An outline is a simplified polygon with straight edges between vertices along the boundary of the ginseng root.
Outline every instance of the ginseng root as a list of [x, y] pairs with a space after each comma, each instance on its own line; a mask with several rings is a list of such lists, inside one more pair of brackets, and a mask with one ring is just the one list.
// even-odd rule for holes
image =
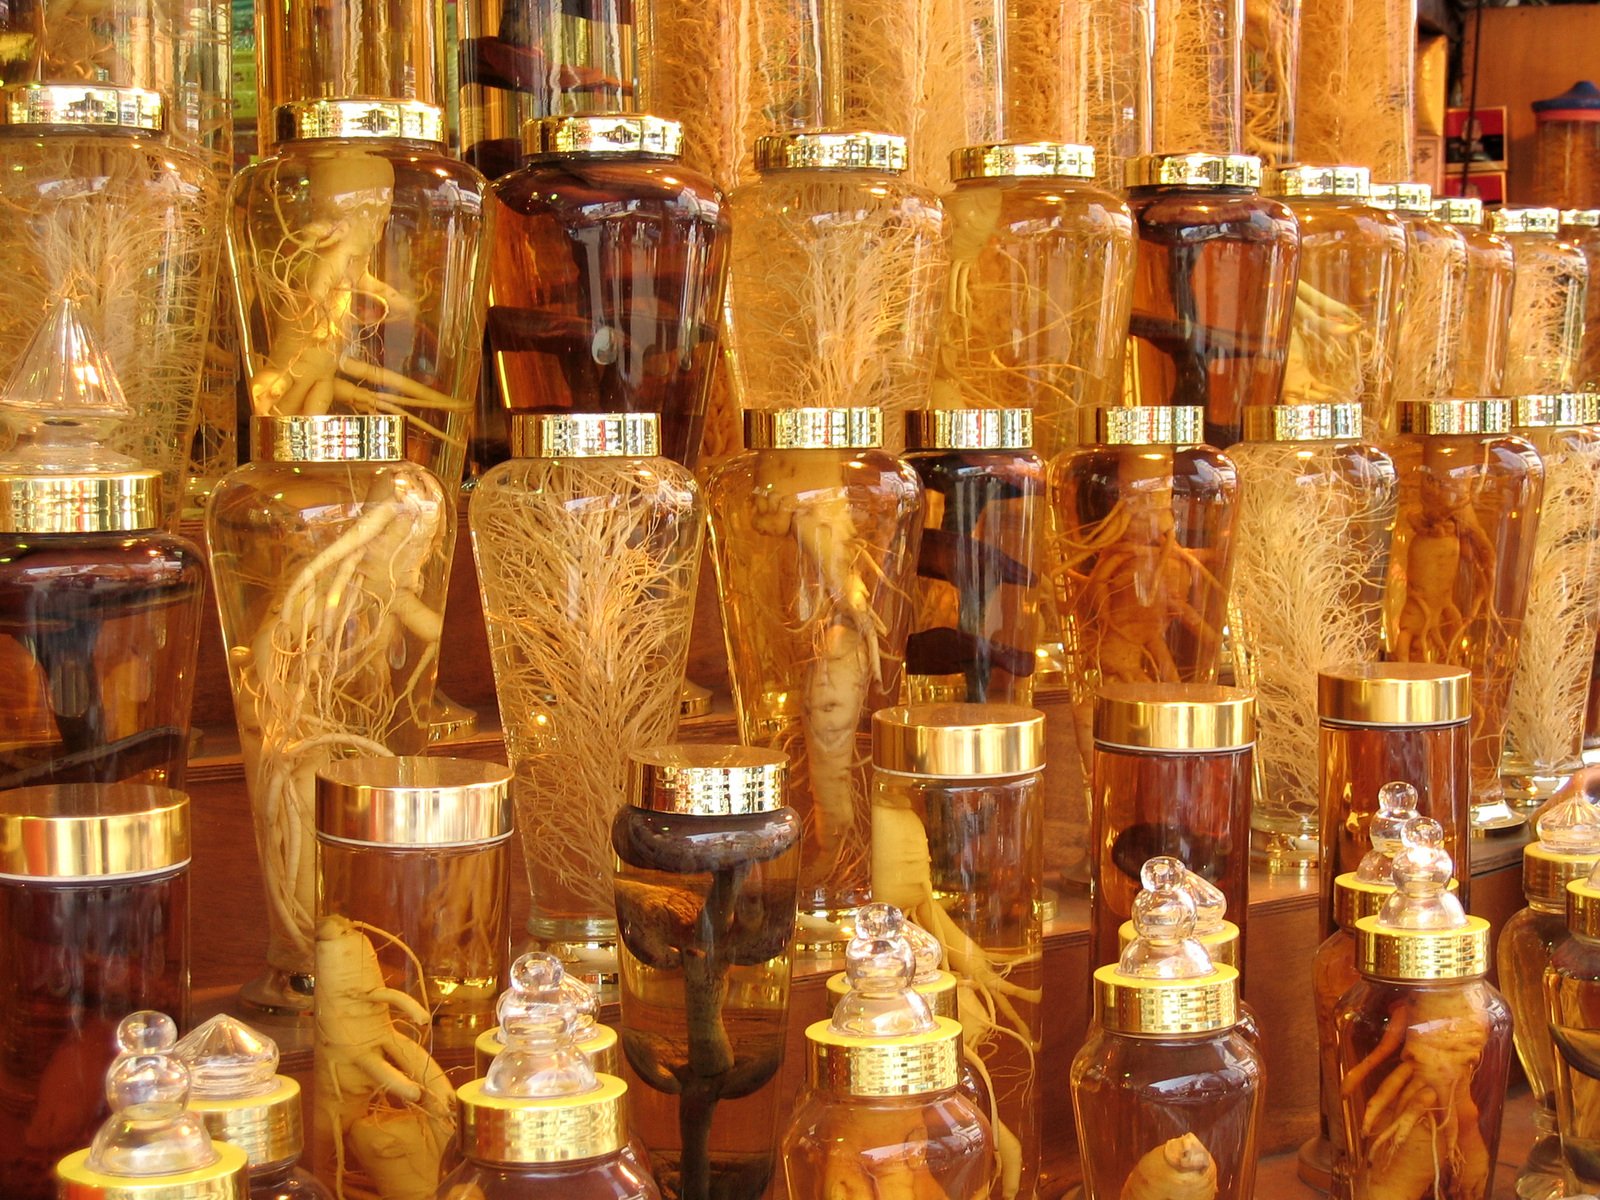
[[1215, 1162], [1201, 1141], [1192, 1133], [1185, 1133], [1154, 1148], [1141, 1157], [1121, 1189], [1120, 1200], [1214, 1200], [1217, 1194], [1217, 1178]]

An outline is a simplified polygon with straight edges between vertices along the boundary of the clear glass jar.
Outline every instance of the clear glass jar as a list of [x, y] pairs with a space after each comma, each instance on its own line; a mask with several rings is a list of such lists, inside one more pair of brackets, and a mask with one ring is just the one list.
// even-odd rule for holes
[[[814, 96], [818, 86], [814, 57], [818, 45], [801, 37], [800, 5], [778, 4], [766, 10], [762, 37], [748, 40], [743, 0], [654, 0], [638, 31], [645, 42], [638, 57], [639, 85], [638, 110], [679, 122], [685, 131], [682, 152], [684, 167], [708, 177], [725, 192], [755, 179], [752, 154], [756, 138], [791, 125], [814, 126], [822, 121], [809, 104], [795, 105], [795, 90]], [[507, 150], [515, 150], [513, 138], [507, 137]]]
[[1245, 409], [1277, 403], [1284, 374], [1295, 302], [1299, 238], [1294, 215], [1282, 202], [1259, 196], [1260, 160], [1241, 155], [1157, 154], [1128, 164], [1128, 198], [1138, 244], [1126, 370], [1131, 403], [1143, 406], [1199, 406], [1205, 409], [1205, 443], [1225, 449], [1240, 440]]
[[686, 169], [678, 158], [679, 126], [652, 117], [553, 118], [529, 127], [523, 168], [497, 181], [498, 212], [487, 342], [490, 359], [474, 431], [474, 466], [481, 473], [509, 454], [507, 411], [659, 413], [663, 456], [691, 468], [697, 463], [719, 336], [729, 237], [728, 213], [712, 181]]
[[1266, 4], [1244, 4], [1243, 29], [1243, 150], [1271, 166], [1298, 162], [1296, 143], [1296, 104], [1298, 92], [1302, 0], [1271, 0]]
[[690, 471], [660, 456], [658, 419], [653, 414], [518, 414], [512, 423], [513, 458], [483, 475], [472, 493], [469, 518], [498, 697], [514, 779], [512, 788], [532, 899], [528, 927], [535, 940], [570, 961], [588, 957], [591, 979], [613, 981], [616, 931], [612, 881], [611, 824], [627, 797], [626, 755], [676, 736], [706, 508]]
[[1569, 1182], [1588, 1191], [1600, 1186], [1600, 1073], [1592, 1047], [1596, 998], [1600, 995], [1600, 887], [1591, 875], [1588, 879], [1571, 882], [1566, 887], [1565, 906], [1568, 937], [1554, 949], [1543, 982], [1546, 1016], [1555, 1051], [1554, 1070], [1557, 1124]]
[[836, 947], [848, 939], [851, 913], [869, 894], [869, 809], [870, 714], [899, 701], [922, 526], [923, 489], [913, 468], [881, 450], [883, 414], [877, 409], [754, 411], [746, 414], [747, 451], [724, 463], [707, 481], [711, 539], [741, 741], [784, 751], [791, 757], [790, 800], [806, 825], [800, 877], [801, 944]]
[[1590, 283], [1586, 296], [1582, 343], [1577, 374], [1577, 388], [1590, 392], [1600, 390], [1600, 208], [1562, 209], [1560, 234], [1563, 240], [1579, 249], [1585, 255]]
[[1415, 114], [1417, 0], [1302, 0], [1300, 11], [1300, 52], [1297, 102], [1296, 152], [1300, 161], [1312, 163], [1346, 163], [1367, 167], [1378, 180], [1410, 179], [1413, 169]]
[[1513, 246], [1514, 279], [1507, 341], [1515, 351], [1508, 354], [1504, 380], [1505, 394], [1510, 396], [1567, 391], [1577, 386], [1590, 274], [1584, 252], [1559, 237], [1559, 211], [1553, 208], [1499, 208], [1489, 215], [1489, 227]]
[[743, 409], [878, 407], [891, 415], [888, 446], [899, 449], [899, 413], [927, 407], [935, 335], [948, 274], [945, 217], [936, 196], [905, 179], [905, 139], [881, 135], [804, 132], [763, 138], [756, 147], [757, 182], [737, 190], [730, 199], [733, 228], [728, 308], [728, 342], [736, 393]]
[[427, 742], [456, 509], [435, 476], [403, 459], [404, 418], [385, 415], [258, 418], [253, 427], [253, 462], [229, 475], [213, 494], [207, 513], [207, 539], [267, 902], [268, 972], [240, 994], [262, 1011], [301, 1013], [309, 1011], [316, 905], [314, 779], [317, 769], [344, 757], [421, 753]]
[[776, 1084], [784, 1053], [802, 827], [797, 813], [783, 804], [786, 770], [782, 754], [739, 746], [666, 746], [632, 755], [629, 805], [619, 812], [613, 829], [621, 968], [621, 1037], [631, 1085], [633, 1126], [646, 1147], [663, 1193], [673, 1200], [758, 1200], [774, 1172], [780, 1090]]
[[1217, 155], [1237, 153], [1243, 148], [1244, 47], [1245, 7], [1243, 0], [1154, 0], [1153, 85], [1152, 140], [1156, 154], [1187, 154], [1201, 152]]
[[1397, 341], [1393, 395], [1400, 401], [1431, 399], [1451, 395], [1464, 333], [1464, 316], [1467, 300], [1468, 257], [1465, 239], [1457, 229], [1433, 217], [1431, 188], [1424, 184], [1374, 184], [1372, 205], [1398, 214], [1406, 232], [1407, 254], [1399, 332]]
[[[1077, 36], [1070, 49], [1071, 70], [1062, 73], [1071, 83], [1074, 120], [1066, 127], [1078, 126], [1072, 136], [1094, 147], [1099, 175], [1113, 192], [1122, 186], [1128, 161], [1152, 153], [1153, 76], [1154, 0], [1081, 0], [1074, 13]], [[1057, 135], [1053, 128], [1046, 136]]]
[[1474, 197], [1444, 197], [1434, 201], [1434, 215], [1457, 230], [1465, 241], [1467, 257], [1466, 292], [1451, 395], [1463, 399], [1503, 395], [1514, 272], [1511, 244], [1503, 237], [1485, 228], [1482, 201]]
[[1587, 80], [1578, 82], [1561, 95], [1531, 102], [1535, 120], [1533, 194], [1537, 203], [1578, 208], [1600, 204], [1600, 183], [1595, 172], [1600, 171], [1600, 89]]
[[1134, 250], [1132, 222], [1123, 200], [1094, 186], [1095, 158], [1092, 148], [1049, 142], [968, 147], [953, 156], [954, 189], [942, 200], [950, 230], [951, 274], [935, 355], [932, 401], [938, 407], [1031, 408], [1037, 448], [1046, 459], [1078, 443], [1080, 414], [1120, 401], [1122, 353], [1132, 294]]
[[58, 1191], [52, 1169], [59, 1157], [88, 1144], [108, 1110], [100, 1081], [117, 1051], [113, 1035], [121, 1018], [152, 1006], [187, 1020], [189, 993], [189, 906], [190, 809], [187, 795], [162, 788], [120, 784], [71, 784], [18, 789], [0, 794], [0, 1137], [10, 1149], [0, 1159], [0, 1189], [9, 1200], [54, 1200]]

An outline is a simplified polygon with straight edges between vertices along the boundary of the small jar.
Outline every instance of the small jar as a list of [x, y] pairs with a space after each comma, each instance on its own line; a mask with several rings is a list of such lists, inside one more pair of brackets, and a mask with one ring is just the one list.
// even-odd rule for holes
[[1134, 253], [1133, 225], [1125, 202], [1094, 185], [1096, 157], [1091, 147], [1044, 142], [967, 147], [951, 156], [953, 187], [943, 201], [950, 232], [951, 272], [936, 351], [932, 393], [934, 406], [1032, 409], [1036, 448], [1047, 459], [1078, 443], [1080, 414], [1120, 401], [1122, 353], [1132, 294]]
[[52, 1200], [57, 1195], [51, 1168], [59, 1157], [88, 1144], [108, 1110], [98, 1082], [117, 1050], [113, 1035], [121, 1018], [150, 1006], [187, 1018], [190, 957], [189, 910], [190, 807], [187, 795], [162, 788], [121, 784], [63, 784], [0, 792], [0, 1074], [8, 1100], [0, 1112], [0, 1139], [9, 1149], [0, 1159], [0, 1191], [10, 1200]]
[[1260, 196], [1261, 161], [1244, 155], [1159, 153], [1129, 162], [1125, 182], [1138, 245], [1126, 371], [1131, 403], [1142, 406], [1201, 406], [1205, 411], [1205, 443], [1225, 449], [1241, 438], [1245, 409], [1277, 403], [1287, 360], [1299, 257], [1298, 227], [1292, 212], [1280, 201]]
[[1589, 283], [1588, 262], [1582, 251], [1559, 237], [1559, 210], [1552, 208], [1500, 208], [1489, 214], [1489, 227], [1511, 244], [1514, 256], [1514, 283], [1507, 340], [1514, 349], [1508, 356], [1504, 382], [1506, 396], [1567, 391], [1577, 387]]
[[1154, 0], [1152, 143], [1156, 154], [1203, 152], [1220, 155], [1238, 152], [1245, 138], [1242, 119], [1245, 6], [1235, 0]]
[[1557, 1125], [1569, 1184], [1590, 1191], [1600, 1186], [1600, 1083], [1596, 1077], [1600, 1070], [1588, 1049], [1596, 1028], [1595, 1007], [1600, 991], [1600, 881], [1591, 875], [1566, 884], [1565, 908], [1568, 937], [1554, 948], [1544, 978], [1545, 1016], [1554, 1048], [1554, 1075]]
[[1399, 179], [1411, 175], [1414, 155], [1417, 0], [1303, 0], [1299, 10], [1300, 52], [1297, 101], [1296, 154], [1302, 163], [1352, 163], [1370, 169], [1376, 179]]
[[1407, 251], [1399, 333], [1397, 340], [1393, 394], [1399, 401], [1426, 400], [1450, 395], [1455, 380], [1464, 327], [1468, 263], [1466, 240], [1458, 230], [1433, 217], [1431, 187], [1422, 183], [1382, 183], [1373, 185], [1371, 204], [1398, 215], [1406, 231]]
[[1600, 88], [1585, 79], [1558, 96], [1531, 102], [1535, 122], [1533, 188], [1537, 201], [1542, 204], [1581, 207], [1600, 205], [1600, 181], [1595, 177], [1600, 168]]
[[621, 1039], [630, 1082], [632, 1125], [647, 1149], [663, 1194], [673, 1200], [758, 1200], [774, 1173], [779, 1093], [777, 1079], [784, 1055], [802, 822], [784, 803], [784, 756], [764, 749], [686, 744], [633, 753], [629, 802], [613, 824], [621, 969]]
[[1042, 584], [1044, 539], [1047, 517], [1044, 463], [1032, 451], [1032, 414], [1026, 409], [935, 410], [908, 415], [906, 460], [921, 481], [925, 501], [912, 624], [906, 647], [906, 693], [909, 703], [950, 702], [1024, 704], [1031, 702], [1039, 639], [1039, 603]]
[[932, 704], [879, 710], [873, 717], [872, 890], [873, 900], [897, 906], [946, 946], [947, 963], [972, 998], [965, 1017], [966, 1050], [979, 1060], [993, 1098], [996, 1145], [1016, 1148], [995, 1158], [994, 1169], [1006, 1193], [1028, 1198], [1036, 1193], [1042, 1153], [1038, 1072], [1043, 1033], [1039, 1000], [1043, 979], [1043, 824], [1044, 716], [1033, 709], [1002, 705]]
[[1600, 391], [1600, 208], [1562, 209], [1560, 233], [1562, 240], [1577, 247], [1585, 256], [1590, 283], [1586, 296], [1582, 344], [1577, 372], [1577, 388], [1587, 392]]
[[1475, 197], [1444, 197], [1434, 200], [1434, 216], [1458, 231], [1463, 236], [1467, 252], [1466, 297], [1462, 311], [1462, 326], [1450, 396], [1466, 399], [1503, 395], [1514, 276], [1513, 253], [1509, 241], [1485, 227], [1483, 202]]

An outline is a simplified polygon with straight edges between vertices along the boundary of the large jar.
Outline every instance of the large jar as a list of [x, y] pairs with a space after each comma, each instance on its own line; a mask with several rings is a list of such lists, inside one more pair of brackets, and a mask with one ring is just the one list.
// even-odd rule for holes
[[1577, 374], [1577, 388], [1592, 392], [1600, 389], [1600, 208], [1562, 209], [1560, 234], [1563, 240], [1575, 246], [1584, 254], [1588, 267], [1590, 286], [1587, 290], [1583, 328], [1583, 337]]
[[791, 758], [790, 799], [804, 824], [799, 899], [802, 944], [838, 947], [849, 939], [851, 913], [869, 898], [869, 778], [871, 713], [899, 701], [922, 527], [923, 488], [911, 466], [881, 450], [883, 413], [875, 408], [755, 411], [746, 413], [747, 450], [719, 467], [707, 481], [711, 539], [741, 741], [786, 752]]
[[1468, 261], [1466, 241], [1459, 231], [1433, 216], [1431, 188], [1424, 184], [1388, 183], [1373, 185], [1372, 205], [1396, 213], [1405, 227], [1407, 248], [1393, 388], [1397, 401], [1427, 400], [1451, 395], [1464, 331]]
[[1585, 79], [1558, 96], [1535, 101], [1530, 105], [1535, 118], [1533, 194], [1537, 202], [1547, 205], [1578, 208], [1600, 205], [1600, 88]]
[[1368, 168], [1378, 180], [1408, 179], [1412, 174], [1414, 146], [1417, 0], [1302, 0], [1300, 7], [1300, 48], [1296, 153], [1300, 161], [1312, 163], [1346, 163]]
[[1266, 3], [1244, 4], [1242, 77], [1243, 87], [1243, 151], [1259, 158], [1268, 166], [1298, 162], [1296, 131], [1296, 105], [1299, 76], [1302, 0], [1270, 0]]
[[1569, 1182], [1588, 1191], [1600, 1186], [1600, 1069], [1588, 1049], [1597, 1025], [1594, 1014], [1600, 991], [1600, 881], [1592, 874], [1566, 884], [1565, 908], [1568, 937], [1554, 949], [1544, 979], [1545, 1016], [1555, 1048], [1554, 1067], [1557, 1125]]
[[311, 1005], [316, 905], [314, 782], [316, 771], [337, 759], [378, 754], [418, 754], [427, 742], [455, 522], [455, 502], [431, 473], [405, 459], [404, 418], [393, 413], [356, 416], [287, 416], [258, 418], [253, 425], [253, 462], [229, 475], [213, 494], [207, 512], [207, 539], [267, 903], [268, 973], [242, 990], [244, 1000], [265, 1012], [305, 1013]]
[[1130, 403], [1142, 406], [1201, 406], [1205, 411], [1205, 443], [1225, 448], [1241, 438], [1244, 409], [1277, 403], [1287, 360], [1299, 254], [1298, 226], [1283, 202], [1259, 196], [1260, 160], [1243, 155], [1160, 153], [1128, 163], [1126, 180], [1138, 247], [1126, 369]]
[[1577, 386], [1590, 274], [1584, 252], [1559, 237], [1559, 211], [1553, 208], [1500, 208], [1489, 214], [1489, 229], [1505, 238], [1514, 249], [1514, 280], [1508, 334], [1511, 351], [1508, 355], [1504, 379], [1504, 394], [1512, 396], [1565, 391]]
[[628, 798], [626, 755], [676, 735], [706, 509], [690, 471], [661, 456], [656, 414], [516, 414], [511, 459], [482, 476], [472, 494], [469, 518], [506, 746], [514, 775], [512, 790], [532, 898], [527, 931], [592, 981], [614, 982], [616, 929], [612, 883], [611, 823]]
[[1243, 148], [1243, 78], [1245, 0], [1154, 0], [1152, 148], [1156, 154], [1238, 154]]
[[[1128, 161], [1152, 153], [1154, 0], [1080, 0], [1071, 16], [1077, 20], [1078, 36], [1070, 45], [1072, 69], [1061, 72], [1073, 89], [1075, 137], [1093, 147], [1100, 176], [1115, 190], [1123, 181]], [[1033, 136], [1019, 131], [1013, 136]]]
[[1094, 184], [1096, 159], [1091, 147], [1043, 142], [968, 147], [951, 156], [954, 188], [943, 200], [950, 236], [951, 269], [936, 351], [932, 393], [935, 407], [1031, 408], [1037, 449], [1047, 459], [1078, 442], [1080, 414], [1120, 401], [1122, 357], [1132, 292], [1134, 251], [1132, 223], [1125, 202]]
[[[639, 93], [636, 104], [611, 106], [653, 113], [680, 123], [684, 130], [683, 161], [689, 169], [705, 175], [726, 192], [755, 178], [751, 152], [757, 137], [791, 126], [816, 126], [823, 121], [809, 101], [818, 92], [814, 42], [805, 43], [798, 6], [777, 5], [767, 9], [763, 37], [750, 37], [747, 24], [751, 0], [655, 0], [638, 32], [648, 39], [638, 59]], [[515, 152], [515, 128], [507, 122], [500, 134], [507, 150]], [[482, 8], [497, 8], [497, 0], [483, 0]], [[574, 96], [576, 104], [588, 103], [587, 97]], [[623, 9], [593, 10], [622, 14]]]
[[1434, 201], [1434, 216], [1458, 231], [1465, 241], [1467, 262], [1462, 322], [1450, 395], [1465, 399], [1502, 395], [1509, 346], [1508, 339], [1514, 276], [1513, 254], [1509, 241], [1485, 227], [1483, 202], [1475, 197], [1443, 197]]

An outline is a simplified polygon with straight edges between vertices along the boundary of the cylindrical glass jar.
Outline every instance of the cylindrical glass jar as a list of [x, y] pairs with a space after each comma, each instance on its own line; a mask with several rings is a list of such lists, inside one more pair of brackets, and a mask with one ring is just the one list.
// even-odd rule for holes
[[934, 339], [948, 273], [944, 214], [936, 197], [905, 179], [905, 139], [886, 135], [803, 132], [762, 138], [755, 149], [759, 182], [738, 189], [729, 200], [733, 227], [728, 308], [728, 343], [736, 391], [742, 407], [748, 409], [877, 407], [891, 415], [888, 446], [899, 449], [899, 413], [927, 406]]
[[729, 236], [728, 215], [716, 186], [680, 162], [678, 124], [644, 116], [554, 117], [529, 125], [523, 148], [525, 166], [493, 185], [499, 201], [487, 338], [488, 365], [473, 435], [475, 468], [480, 472], [507, 458], [507, 411], [659, 413], [663, 456], [692, 468], [697, 461], [719, 335]]
[[1299, 73], [1301, 14], [1302, 0], [1270, 0], [1264, 3], [1243, 5], [1243, 152], [1260, 158], [1266, 166], [1297, 162], [1296, 141], [1296, 107]]
[[1555, 1050], [1554, 1069], [1557, 1122], [1569, 1182], [1588, 1191], [1600, 1186], [1600, 1067], [1589, 1047], [1597, 1024], [1594, 1015], [1600, 992], [1600, 882], [1591, 877], [1567, 883], [1565, 901], [1568, 938], [1555, 948], [1543, 980], [1545, 1014]]
[[1248, 913], [1249, 826], [1256, 724], [1254, 696], [1239, 689], [1200, 684], [1113, 684], [1101, 687], [1095, 706], [1090, 855], [1091, 938], [1090, 961], [1100, 967], [1118, 960], [1118, 927], [1132, 915], [1142, 865], [1152, 856], [1171, 855], [1219, 888], [1227, 899], [1225, 918], [1246, 934]]
[[[751, 155], [756, 138], [790, 126], [818, 126], [823, 119], [806, 101], [796, 102], [797, 90], [809, 97], [817, 92], [816, 41], [806, 41], [803, 32], [804, 10], [798, 5], [778, 4], [766, 9], [760, 38], [748, 37], [749, 0], [651, 0], [648, 20], [639, 22], [638, 103], [609, 105], [611, 112], [636, 109], [676, 121], [684, 127], [683, 161], [687, 168], [705, 175], [726, 192], [755, 179]], [[508, 123], [500, 134], [508, 151], [515, 152], [514, 130]], [[578, 104], [588, 103], [587, 97], [574, 97]]]
[[1346, 163], [1366, 167], [1381, 181], [1412, 177], [1414, 147], [1417, 0], [1301, 0], [1299, 82], [1296, 106], [1296, 157], [1307, 163]]
[[1405, 259], [1405, 235], [1397, 217], [1369, 206], [1370, 176], [1364, 168], [1291, 166], [1266, 171], [1263, 193], [1286, 201], [1300, 229], [1300, 265], [1288, 355], [1279, 403], [1286, 405], [1361, 403], [1367, 438], [1393, 431], [1392, 381], [1398, 325], [1396, 316]]
[[54, 1200], [57, 1194], [52, 1168], [59, 1157], [88, 1144], [107, 1111], [102, 1079], [116, 1052], [114, 1033], [121, 1018], [142, 1009], [156, 1009], [186, 1021], [189, 996], [189, 799], [182, 793], [155, 787], [118, 784], [69, 784], [18, 789], [0, 794], [0, 1137], [10, 1149], [0, 1158], [0, 1191], [10, 1200]]
[[240, 993], [247, 1002], [265, 1011], [309, 1011], [316, 904], [314, 781], [317, 770], [342, 757], [418, 753], [426, 746], [455, 525], [455, 503], [432, 474], [404, 459], [404, 417], [383, 414], [359, 416], [290, 416], [258, 418], [253, 425], [253, 462], [229, 475], [213, 494], [207, 513], [207, 539], [267, 902], [268, 973]]
[[613, 829], [621, 973], [621, 1037], [632, 1093], [632, 1121], [651, 1158], [661, 1191], [672, 1200], [757, 1200], [767, 1189], [775, 1164], [779, 1090], [776, 1085], [785, 1044], [802, 822], [784, 802], [786, 768], [781, 753], [744, 747], [683, 745], [636, 752], [631, 757], [629, 803], [618, 813]]
[[1234, 683], [1255, 693], [1257, 718], [1256, 781], [1251, 820], [1253, 852], [1273, 871], [1302, 872], [1318, 859], [1319, 817], [1316, 671], [1345, 664], [1377, 661], [1382, 644], [1382, 596], [1399, 491], [1393, 462], [1383, 451], [1361, 441], [1361, 409], [1355, 404], [1319, 404], [1252, 409], [1246, 413], [1245, 439], [1229, 451], [1238, 469], [1240, 502], [1229, 616]]
[[1451, 396], [1465, 399], [1503, 395], [1514, 271], [1511, 243], [1485, 227], [1482, 201], [1475, 197], [1444, 197], [1434, 201], [1434, 215], [1462, 234], [1467, 250], [1466, 291]]
[[1048, 518], [1044, 466], [1032, 449], [1031, 413], [1025, 409], [992, 410], [934, 410], [909, 415], [906, 459], [921, 480], [924, 502], [914, 610], [906, 647], [906, 694], [910, 704], [941, 701], [1024, 704], [1031, 702], [1039, 636], [1039, 601], [1042, 588], [1044, 533]]
[[[1100, 176], [1113, 190], [1124, 178], [1128, 161], [1152, 153], [1154, 0], [1080, 0], [1071, 15], [1078, 33], [1070, 46], [1069, 67], [1063, 74], [1072, 87], [1073, 118], [1063, 132], [1093, 147]], [[1018, 131], [1012, 136], [1032, 136]], [[1044, 136], [1058, 136], [1054, 129]]]
[[1427, 400], [1451, 395], [1464, 332], [1468, 262], [1466, 240], [1458, 230], [1433, 217], [1431, 188], [1425, 184], [1383, 183], [1373, 185], [1371, 205], [1398, 214], [1406, 232], [1406, 265], [1396, 349], [1393, 395], [1400, 401]]
[[874, 408], [746, 412], [747, 450], [719, 467], [707, 482], [711, 541], [742, 741], [790, 754], [790, 800], [805, 824], [800, 883], [801, 943], [835, 947], [848, 940], [853, 909], [868, 899], [870, 717], [875, 710], [898, 703], [922, 528], [920, 481], [910, 466], [881, 450], [883, 414]]
[[1152, 147], [1156, 154], [1186, 154], [1201, 152], [1217, 155], [1239, 154], [1243, 148], [1244, 50], [1245, 0], [1154, 0]]
[[1514, 278], [1508, 333], [1512, 353], [1508, 354], [1504, 379], [1504, 394], [1511, 396], [1567, 391], [1577, 386], [1590, 274], [1584, 252], [1559, 237], [1559, 210], [1552, 208], [1499, 208], [1489, 214], [1489, 227], [1513, 246]]
[[1560, 233], [1563, 240], [1577, 247], [1585, 256], [1590, 284], [1587, 290], [1583, 328], [1583, 336], [1577, 373], [1577, 388], [1591, 393], [1600, 389], [1600, 208], [1562, 209]]
[[1132, 292], [1134, 247], [1131, 217], [1123, 200], [1094, 186], [1096, 158], [1090, 147], [1047, 142], [967, 147], [952, 156], [951, 174], [956, 186], [942, 201], [950, 231], [951, 272], [936, 351], [932, 393], [935, 406], [1032, 409], [1036, 446], [1046, 460], [1078, 442], [1080, 414], [1120, 401], [1122, 357]]
[[893, 904], [939, 939], [969, 1001], [963, 1013], [964, 1044], [993, 1100], [996, 1149], [994, 1177], [1002, 1196], [1028, 1198], [1036, 1194], [1042, 1151], [1037, 1061], [1042, 1048], [1043, 930], [1042, 926], [1044, 717], [1034, 710], [1010, 705], [932, 704], [879, 710], [873, 717], [872, 890], [873, 900]]
[[661, 455], [656, 414], [516, 414], [512, 424], [512, 458], [479, 478], [468, 511], [496, 686], [514, 780], [512, 790], [532, 898], [527, 931], [591, 982], [613, 981], [616, 932], [610, 848], [610, 825], [627, 798], [627, 754], [675, 737], [704, 525], [704, 505], [691, 472]]
[[1577, 82], [1563, 94], [1531, 103], [1535, 121], [1533, 188], [1534, 199], [1541, 204], [1579, 208], [1600, 204], [1600, 88], [1586, 80]]
[[1126, 371], [1131, 403], [1142, 406], [1201, 406], [1205, 411], [1205, 443], [1224, 449], [1240, 439], [1245, 408], [1269, 406], [1278, 400], [1288, 355], [1299, 253], [1298, 229], [1293, 213], [1280, 201], [1259, 196], [1260, 160], [1239, 154], [1157, 154], [1129, 162], [1125, 181], [1138, 244]]
[[1507, 807], [1499, 775], [1509, 695], [1529, 586], [1545, 474], [1538, 454], [1527, 441], [1509, 434], [1511, 403], [1501, 400], [1402, 401], [1399, 436], [1387, 444], [1400, 477], [1400, 502], [1384, 599], [1386, 661], [1443, 663], [1471, 670], [1471, 758], [1472, 818], [1474, 829], [1513, 827], [1525, 820]]

